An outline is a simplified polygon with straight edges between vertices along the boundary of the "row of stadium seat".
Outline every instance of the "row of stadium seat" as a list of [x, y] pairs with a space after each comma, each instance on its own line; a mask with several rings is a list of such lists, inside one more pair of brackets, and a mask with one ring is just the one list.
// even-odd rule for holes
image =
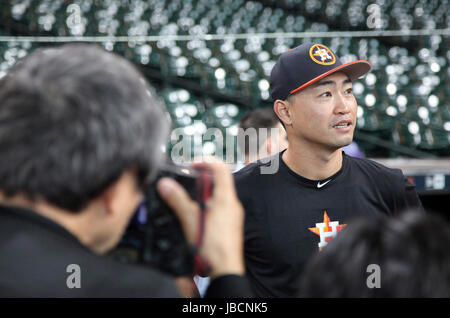
[[263, 3], [270, 5], [282, 7], [304, 15], [319, 17], [323, 20], [328, 22], [343, 29], [366, 29], [368, 28], [386, 30], [384, 29], [397, 30], [424, 29], [444, 29], [449, 27], [450, 23], [450, 17], [448, 13], [450, 9], [450, 1], [446, 0], [379, 0], [375, 1], [361, 0], [354, 0], [350, 1], [342, 0], [264, 0]]
[[[69, 7], [62, 1], [35, 1], [21, 0], [8, 7], [14, 20], [36, 28], [36, 32], [47, 32], [54, 35], [127, 35], [132, 36], [153, 35], [166, 37], [155, 42], [103, 42], [106, 49], [115, 51], [143, 66], [159, 70], [167, 81], [179, 77], [191, 80], [207, 90], [220, 92], [229, 96], [237, 96], [248, 102], [248, 106], [268, 105], [270, 101], [268, 77], [279, 54], [301, 43], [302, 39], [252, 37], [245, 39], [206, 40], [201, 37], [206, 34], [229, 34], [244, 33], [330, 31], [328, 24], [312, 21], [308, 15], [316, 14], [319, 6], [326, 7], [338, 5], [341, 1], [304, 1], [298, 7], [295, 1], [282, 1], [287, 8], [295, 6], [295, 14], [288, 10], [276, 7], [274, 1], [245, 1], [241, 0], [211, 1], [191, 0], [131, 1], [74, 1]], [[425, 37], [431, 44], [413, 52], [404, 47], [387, 45], [377, 38], [317, 38], [305, 39], [326, 44], [339, 55], [344, 62], [358, 58], [370, 60], [375, 70], [353, 86], [358, 102], [358, 129], [384, 134], [388, 129], [391, 140], [396, 143], [422, 149], [444, 151], [450, 147], [450, 117], [449, 102], [450, 53], [448, 49], [448, 36]], [[0, 72], [12, 63], [12, 56], [22, 55], [28, 44], [3, 46]], [[189, 126], [193, 120], [186, 117], [189, 111], [183, 111], [184, 116], [176, 117], [183, 112], [175, 105], [171, 114], [177, 126]], [[199, 37], [188, 41], [174, 41], [170, 39], [171, 35], [190, 35]], [[209, 120], [198, 116], [209, 124], [226, 126], [228, 119]], [[191, 104], [198, 108], [197, 113], [206, 113], [207, 107], [197, 100]], [[364, 1], [351, 1], [342, 11], [351, 12], [351, 8]], [[384, 0], [386, 7], [396, 6], [395, 2]], [[425, 8], [424, 12], [435, 12]]]
[[[77, 11], [89, 20], [79, 21], [87, 27], [86, 32], [114, 34], [123, 22], [125, 27], [136, 26], [142, 21], [147, 21], [152, 29], [164, 26], [170, 21], [178, 21], [185, 33], [189, 32], [196, 20], [208, 33], [215, 33], [224, 26], [231, 26], [236, 31], [249, 29], [255, 26], [261, 31], [273, 32], [282, 25], [283, 32], [301, 32], [303, 24], [310, 24], [302, 16], [313, 17], [342, 29], [386, 29], [399, 30], [448, 28], [450, 21], [448, 13], [450, 9], [450, 0], [379, 0], [371, 3], [367, 0], [354, 0], [350, 1], [338, 0], [269, 0], [257, 1], [229, 0], [221, 1], [217, 0], [151, 1], [138, 0], [132, 1], [97, 0], [73, 1], [79, 8], [68, 6], [64, 0], [47, 0], [41, 1], [22, 0], [14, 2], [12, 9], [13, 17], [18, 20], [26, 19], [30, 22], [36, 21], [47, 31], [66, 22], [68, 12], [72, 14], [72, 20], [76, 20]], [[102, 23], [92, 24], [93, 20]], [[255, 20], [266, 23], [254, 23]], [[286, 15], [286, 10], [293, 14]]]

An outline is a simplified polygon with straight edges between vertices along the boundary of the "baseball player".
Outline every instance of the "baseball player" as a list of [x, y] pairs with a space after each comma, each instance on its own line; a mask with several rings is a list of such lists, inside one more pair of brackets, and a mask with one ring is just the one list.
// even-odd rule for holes
[[367, 61], [358, 60], [343, 64], [329, 48], [321, 44], [304, 43], [280, 56], [271, 73], [270, 82], [274, 110], [287, 132], [289, 147], [273, 157], [279, 161], [279, 166], [275, 173], [262, 173], [267, 161], [253, 163], [234, 174], [239, 197], [245, 209], [245, 257], [247, 274], [255, 294], [261, 297], [295, 297], [299, 279], [304, 265], [311, 256], [325, 247], [331, 239], [354, 218], [379, 218], [397, 213], [407, 208], [422, 207], [414, 186], [406, 179], [401, 170], [388, 168], [371, 160], [347, 156], [341, 148], [351, 143], [356, 125], [357, 103], [352, 91], [352, 83], [371, 69], [371, 64]]

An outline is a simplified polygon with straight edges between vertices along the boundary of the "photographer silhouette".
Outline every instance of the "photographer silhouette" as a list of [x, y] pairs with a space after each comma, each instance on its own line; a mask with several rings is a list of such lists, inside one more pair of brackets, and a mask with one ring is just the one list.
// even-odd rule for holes
[[[168, 127], [163, 107], [150, 92], [142, 76], [132, 64], [120, 57], [95, 46], [76, 44], [53, 48], [39, 49], [17, 63], [0, 82], [0, 251], [1, 255], [0, 296], [5, 297], [176, 297], [180, 295], [173, 278], [153, 268], [120, 263], [102, 255], [109, 251], [118, 243], [132, 215], [143, 198], [142, 190], [156, 175], [162, 158], [160, 148], [166, 142]], [[214, 191], [209, 202], [203, 241], [198, 253], [211, 265], [212, 284], [208, 293], [212, 297], [245, 297], [248, 290], [244, 274], [242, 251], [242, 232], [243, 210], [236, 196], [231, 175], [226, 165], [217, 161], [199, 164], [212, 173], [215, 183]], [[163, 179], [157, 184], [160, 194], [179, 217], [188, 241], [192, 243], [196, 236], [198, 207], [188, 196], [185, 190], [172, 179]], [[66, 284], [73, 273], [65, 271], [71, 263], [76, 265], [69, 269], [79, 269], [73, 283]]]

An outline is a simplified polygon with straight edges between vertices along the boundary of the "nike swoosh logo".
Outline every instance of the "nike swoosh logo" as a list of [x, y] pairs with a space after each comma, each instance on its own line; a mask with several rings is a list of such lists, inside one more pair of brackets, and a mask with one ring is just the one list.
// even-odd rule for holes
[[317, 188], [321, 188], [322, 187], [332, 180], [331, 178], [330, 180], [328, 180], [325, 182], [321, 184], [319, 181], [317, 184]]

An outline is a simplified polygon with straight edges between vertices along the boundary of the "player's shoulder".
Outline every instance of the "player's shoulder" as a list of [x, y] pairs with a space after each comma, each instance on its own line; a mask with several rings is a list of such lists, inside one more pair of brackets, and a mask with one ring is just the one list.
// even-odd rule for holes
[[279, 155], [277, 154], [249, 164], [241, 169], [233, 173], [234, 178], [236, 183], [240, 183], [262, 178], [267, 175], [272, 173], [265, 173], [265, 170], [271, 166], [278, 159], [279, 161]]
[[363, 173], [374, 178], [375, 180], [380, 179], [387, 179], [392, 180], [393, 178], [399, 180], [403, 180], [403, 174], [401, 170], [396, 168], [391, 168], [384, 165], [372, 159], [364, 158], [359, 158], [348, 156], [347, 155], [347, 159], [351, 168], [360, 170]]
[[271, 191], [271, 186], [277, 177], [280, 162], [279, 161], [279, 154], [262, 159], [248, 165], [233, 174], [236, 190], [241, 201], [252, 200], [257, 197], [254, 193], [266, 193], [267, 191]]
[[235, 180], [242, 180], [248, 178], [248, 177], [253, 175], [259, 169], [259, 165], [256, 161], [245, 166], [239, 170], [233, 173]]

